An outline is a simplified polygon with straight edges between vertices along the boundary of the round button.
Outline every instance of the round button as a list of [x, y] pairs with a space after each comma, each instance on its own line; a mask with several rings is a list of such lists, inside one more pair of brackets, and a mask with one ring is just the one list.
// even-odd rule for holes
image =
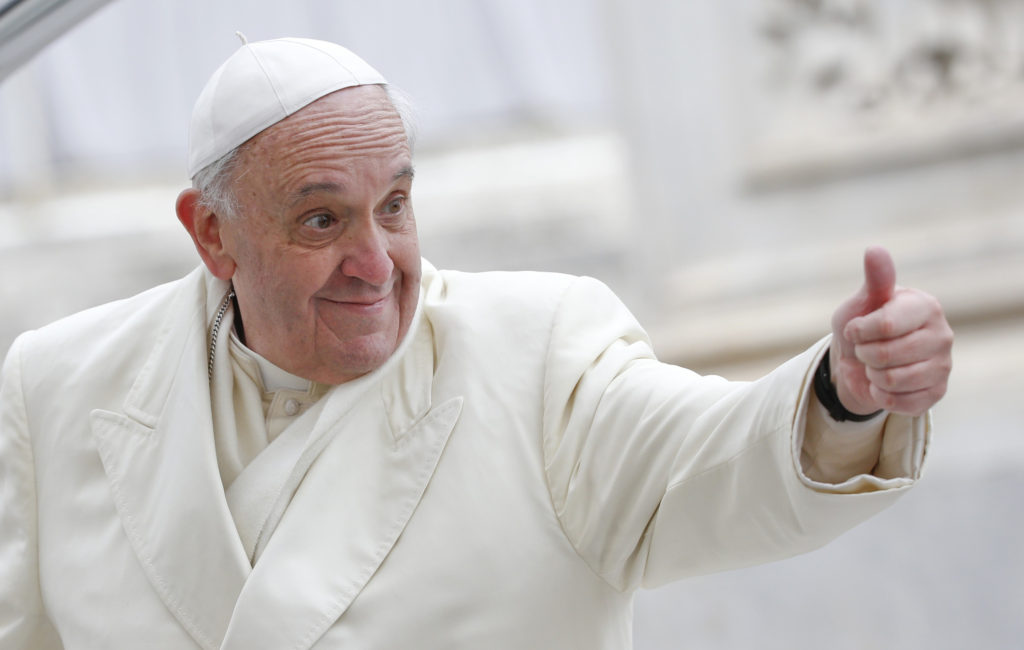
[[287, 416], [293, 416], [297, 414], [300, 409], [300, 405], [299, 401], [293, 398], [287, 399], [284, 404], [284, 411]]

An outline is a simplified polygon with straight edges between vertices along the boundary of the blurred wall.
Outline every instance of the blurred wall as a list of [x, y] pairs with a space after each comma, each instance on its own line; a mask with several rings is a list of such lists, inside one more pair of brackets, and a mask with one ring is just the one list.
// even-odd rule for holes
[[[318, 0], [298, 3], [184, 0], [117, 0], [104, 7], [0, 84], [0, 307], [0, 343], [5, 348], [17, 333], [76, 310], [172, 279], [198, 262], [172, 211], [177, 191], [188, 184], [184, 169], [187, 127], [192, 104], [209, 75], [239, 45], [236, 30], [253, 40], [292, 34], [334, 40], [357, 51], [415, 99], [421, 123], [416, 203], [426, 256], [441, 266], [582, 269], [565, 258], [597, 258], [580, 247], [581, 237], [569, 235], [576, 221], [585, 221], [594, 246], [607, 246], [611, 238], [595, 229], [594, 209], [604, 218], [625, 213], [619, 147], [610, 127], [600, 8], [584, 0], [529, 1], [341, 2]], [[583, 262], [596, 274], [601, 262]]]
[[[939, 294], [957, 322], [1024, 314], [1024, 199], [1018, 178], [1024, 162], [1024, 3], [1014, 0], [994, 2], [918, 0], [860, 1], [748, 0], [730, 3], [617, 0], [610, 3], [619, 123], [629, 147], [634, 200], [638, 287], [648, 287], [651, 311], [664, 326], [655, 336], [672, 356], [693, 363], [732, 351], [750, 355], [753, 346], [791, 349], [823, 329], [835, 298], [859, 285], [861, 250], [872, 242], [888, 245], [895, 255], [901, 280]], [[701, 323], [687, 323], [694, 311], [708, 315]], [[755, 338], [750, 347], [735, 342]]]
[[352, 48], [414, 97], [422, 116], [425, 144], [445, 142], [477, 132], [523, 128], [571, 129], [602, 122], [607, 111], [597, 10], [585, 0], [502, 2], [494, 0], [395, 1], [373, 2], [314, 0], [286, 5], [271, 1], [116, 0], [49, 47], [14, 78], [0, 85], [0, 104], [5, 118], [0, 123], [0, 185], [9, 193], [37, 181], [21, 171], [19, 162], [25, 154], [49, 159], [51, 174], [62, 179], [134, 180], [155, 174], [180, 174], [184, 157], [185, 134], [192, 103], [214, 68], [239, 46], [236, 29], [252, 40], [296, 35], [333, 40]]

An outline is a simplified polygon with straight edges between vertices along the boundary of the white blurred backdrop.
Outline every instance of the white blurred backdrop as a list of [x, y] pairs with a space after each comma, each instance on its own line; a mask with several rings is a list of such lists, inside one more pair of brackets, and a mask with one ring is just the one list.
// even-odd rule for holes
[[635, 640], [637, 649], [1021, 648], [1024, 626], [1024, 254], [1024, 0], [389, 0], [377, 1], [113, 0], [0, 83], [0, 350], [20, 332], [78, 310], [179, 277], [199, 262], [172, 211], [176, 193], [185, 187], [185, 133], [192, 104], [206, 78], [237, 46], [236, 29], [252, 40], [302, 35], [339, 42], [359, 53], [412, 96], [421, 113], [415, 203], [425, 256], [441, 268], [554, 270], [593, 275], [610, 284], [642, 318], [663, 359], [739, 379], [752, 378], [826, 333], [831, 310], [859, 284], [861, 250], [871, 242], [888, 246], [896, 258], [899, 281], [926, 289], [943, 300], [957, 335], [951, 392], [935, 411], [935, 440], [925, 481], [897, 506], [822, 550], [776, 564], [692, 580], [638, 595]]

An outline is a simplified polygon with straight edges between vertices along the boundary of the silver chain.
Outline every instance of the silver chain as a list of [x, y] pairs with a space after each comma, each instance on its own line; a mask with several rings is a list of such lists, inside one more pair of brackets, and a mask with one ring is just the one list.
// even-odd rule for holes
[[212, 382], [214, 366], [214, 355], [216, 348], [219, 331], [225, 314], [235, 295], [234, 291], [230, 290], [222, 301], [214, 319], [211, 330], [209, 351], [208, 356], [208, 377]]

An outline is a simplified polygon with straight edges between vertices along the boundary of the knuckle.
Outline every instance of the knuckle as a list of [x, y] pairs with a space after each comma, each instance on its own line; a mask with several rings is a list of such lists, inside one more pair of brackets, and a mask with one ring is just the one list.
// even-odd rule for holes
[[885, 389], [885, 381], [884, 370], [868, 367], [865, 370], [865, 374], [868, 380], [876, 387], [883, 390]]
[[948, 378], [952, 371], [952, 359], [947, 356], [940, 365], [940, 371], [944, 378]]
[[875, 385], [872, 391], [872, 395], [879, 407], [889, 411], [893, 411], [897, 409], [898, 403], [897, 396], [890, 392], [879, 386]]
[[898, 408], [898, 400], [896, 396], [890, 393], [885, 393], [883, 401], [883, 406], [886, 410], [893, 411]]
[[905, 381], [905, 373], [902, 369], [896, 368], [886, 368], [875, 371], [874, 379], [879, 388], [886, 391], [894, 392], [898, 391], [900, 387]]
[[883, 313], [879, 315], [878, 324], [878, 328], [880, 335], [884, 338], [892, 338], [896, 330], [896, 323], [894, 318], [889, 314]]
[[876, 366], [885, 367], [892, 361], [893, 355], [891, 350], [888, 346], [880, 345], [874, 347], [872, 356]]
[[879, 371], [878, 382], [883, 390], [892, 390], [895, 383], [895, 374], [890, 368]]
[[948, 324], [944, 322], [943, 327], [940, 332], [939, 339], [943, 349], [947, 351], [952, 349], [954, 338], [954, 333], [952, 329]]

